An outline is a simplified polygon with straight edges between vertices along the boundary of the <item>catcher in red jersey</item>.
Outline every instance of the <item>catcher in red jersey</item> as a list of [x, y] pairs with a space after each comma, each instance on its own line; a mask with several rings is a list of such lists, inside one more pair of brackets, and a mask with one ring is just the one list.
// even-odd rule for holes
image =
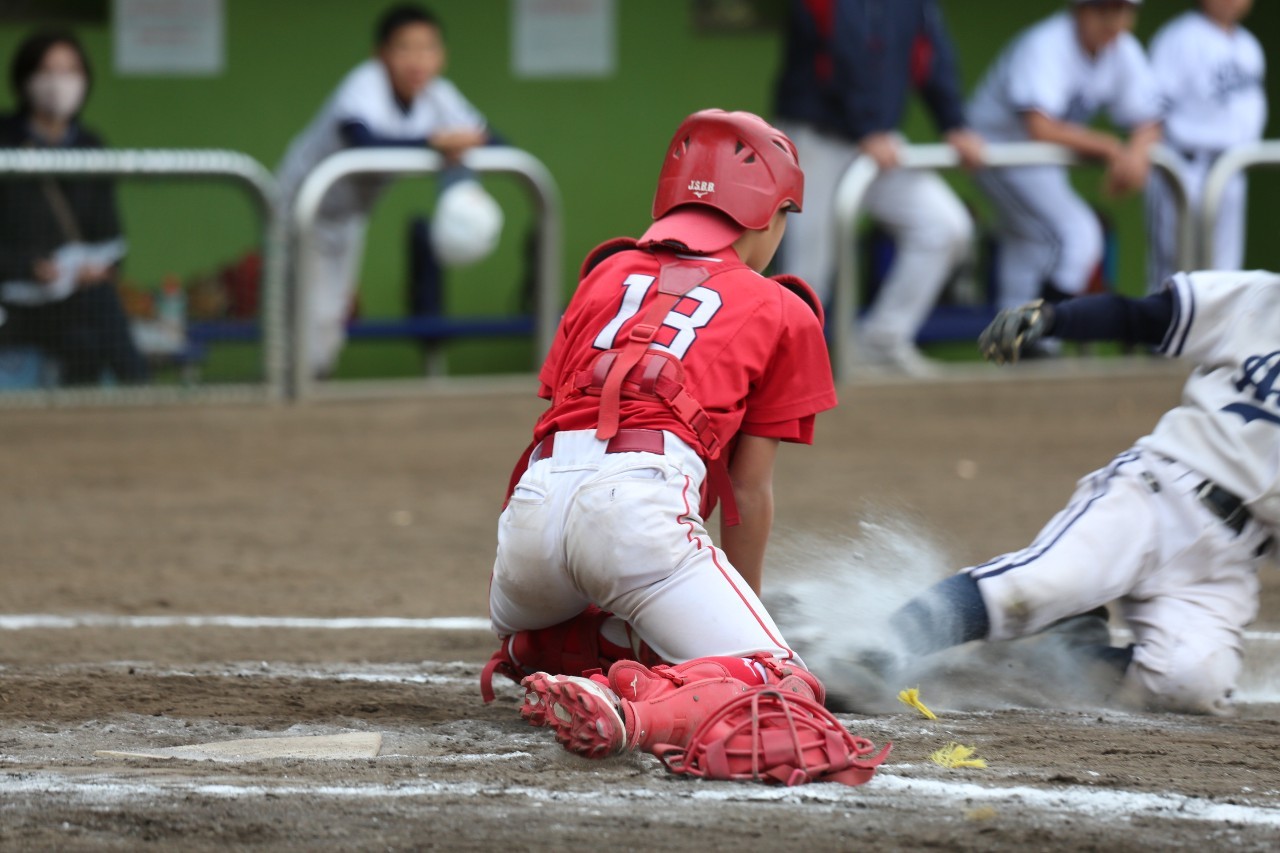
[[[590, 253], [541, 374], [541, 395], [551, 403], [534, 428], [533, 443], [518, 468], [500, 523], [490, 594], [490, 620], [503, 645], [484, 672], [484, 692], [494, 671], [523, 681], [527, 694], [522, 713], [534, 725], [549, 725], [564, 746], [592, 758], [638, 748], [673, 756], [668, 766], [718, 778], [742, 778], [742, 768], [710, 769], [682, 757], [703, 718], [733, 699], [767, 688], [766, 702], [787, 701], [820, 732], [835, 726], [842, 735], [814, 752], [795, 737], [791, 758], [772, 761], [769, 778], [793, 783], [821, 777], [863, 782], [872, 770], [857, 764], [869, 750], [822, 714], [823, 687], [802, 665], [757, 597], [773, 512], [771, 484], [779, 441], [812, 443], [815, 415], [836, 405], [819, 301], [800, 279], [762, 276], [782, 239], [788, 215], [803, 205], [803, 176], [794, 146], [786, 136], [752, 113], [706, 110], [688, 117], [676, 132], [663, 163], [653, 208], [654, 224], [638, 239], [613, 240]], [[708, 534], [705, 520], [717, 501], [721, 504], [720, 546]], [[732, 720], [700, 737], [713, 741], [738, 731]]]

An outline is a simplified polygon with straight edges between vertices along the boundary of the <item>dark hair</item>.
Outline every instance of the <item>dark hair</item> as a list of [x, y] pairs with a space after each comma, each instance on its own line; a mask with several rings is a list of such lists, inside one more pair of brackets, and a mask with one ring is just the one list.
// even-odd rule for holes
[[64, 44], [72, 48], [78, 56], [86, 79], [86, 101], [93, 82], [92, 69], [86, 53], [80, 42], [72, 32], [65, 30], [42, 30], [32, 34], [23, 41], [16, 51], [10, 67], [10, 82], [18, 107], [18, 114], [25, 116], [31, 113], [30, 98], [26, 91], [29, 80], [35, 75], [49, 50], [56, 45]]
[[412, 24], [424, 24], [430, 26], [443, 33], [443, 27], [438, 17], [432, 12], [424, 7], [414, 4], [406, 3], [394, 6], [385, 11], [379, 20], [375, 29], [375, 38], [377, 46], [384, 46], [401, 27]]

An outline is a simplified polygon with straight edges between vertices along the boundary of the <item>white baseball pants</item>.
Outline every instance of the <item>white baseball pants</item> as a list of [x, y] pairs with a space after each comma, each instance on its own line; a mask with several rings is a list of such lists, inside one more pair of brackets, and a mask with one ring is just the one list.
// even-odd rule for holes
[[490, 613], [493, 629], [499, 636], [551, 626], [577, 615], [591, 602], [625, 620], [661, 658], [676, 663], [708, 656], [742, 657], [762, 652], [780, 660], [797, 659], [753, 591], [710, 539], [699, 514], [699, 488], [706, 470], [695, 452], [671, 433], [665, 433], [665, 455], [635, 452], [605, 453], [606, 443], [589, 430], [557, 432], [552, 458], [533, 461], [519, 482], [499, 521], [498, 546], [490, 590]]
[[999, 253], [997, 268], [998, 309], [1016, 307], [1040, 297], [1043, 283], [1049, 283], [1069, 296], [1084, 292], [1103, 254], [1103, 232], [1096, 213], [1073, 191], [1066, 168], [1055, 166], [1034, 166], [1002, 169], [982, 169], [976, 175], [977, 182], [991, 200], [997, 214]]
[[294, 269], [299, 278], [299, 285], [307, 289], [308, 298], [307, 359], [312, 375], [325, 376], [335, 368], [341, 351], [346, 341], [346, 324], [358, 284], [367, 227], [367, 217], [354, 215], [339, 219], [320, 218], [316, 223], [314, 244], [315, 254], [310, 258], [295, 257]]
[[[1148, 237], [1148, 292], [1158, 292], [1169, 277], [1181, 269], [1178, 263], [1177, 220], [1172, 191], [1165, 176], [1153, 169], [1147, 185], [1146, 200], [1146, 217]], [[1247, 180], [1241, 173], [1229, 182], [1223, 196], [1213, 236], [1213, 258], [1196, 262], [1196, 268], [1224, 270], [1240, 270], [1244, 262], [1247, 192]], [[1187, 187], [1191, 216], [1199, 209], [1203, 195], [1205, 179], [1215, 160], [1213, 156], [1205, 154], [1183, 161], [1182, 175]]]
[[1125, 686], [1151, 704], [1173, 710], [1207, 713], [1229, 713], [1230, 697], [1241, 668], [1241, 641], [1244, 628], [1258, 613], [1260, 551], [1271, 533], [1254, 519], [1238, 535], [1200, 501], [1195, 490], [1206, 478], [1181, 463], [1135, 447], [1116, 457], [1109, 466], [1082, 479], [1069, 504], [1045, 526], [1030, 547], [965, 570], [976, 580], [990, 618], [989, 640], [1004, 640], [1033, 634], [1064, 618], [1116, 600], [1134, 636], [1135, 647]]
[[[879, 175], [868, 190], [863, 209], [890, 232], [896, 244], [895, 262], [865, 318], [862, 333], [877, 344], [910, 343], [936, 302], [951, 270], [970, 251], [973, 223], [965, 207], [948, 185], [936, 173], [896, 168]], [[852, 234], [837, 234], [833, 226], [835, 191], [839, 180], [858, 155], [857, 143], [821, 132], [806, 124], [784, 123], [780, 126], [796, 145], [805, 174], [804, 212], [789, 218], [780, 256], [786, 272], [797, 275], [813, 286], [824, 303], [829, 304], [835, 276], [836, 241], [854, 239]]]

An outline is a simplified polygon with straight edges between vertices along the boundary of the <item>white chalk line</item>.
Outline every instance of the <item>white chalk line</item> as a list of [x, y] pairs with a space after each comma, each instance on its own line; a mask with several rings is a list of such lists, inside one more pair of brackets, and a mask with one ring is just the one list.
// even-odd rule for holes
[[[506, 753], [489, 753], [442, 755], [422, 755], [383, 750], [376, 758], [412, 762], [415, 767], [451, 767], [527, 759], [534, 757], [533, 753], [521, 751]], [[6, 754], [3, 759], [6, 766], [13, 767], [28, 765], [47, 767], [49, 760], [48, 755], [32, 756], [17, 756]], [[306, 761], [310, 763], [322, 762], [367, 761], [372, 759], [330, 758], [307, 757]], [[151, 760], [162, 760], [169, 762], [207, 761], [208, 759], [179, 758], [175, 759], [132, 759], [140, 761]], [[0, 794], [11, 790], [7, 780], [0, 776]], [[224, 765], [238, 763], [244, 765], [245, 761], [234, 762], [222, 761]], [[24, 777], [28, 771], [22, 771]]]
[[966, 804], [982, 801], [988, 804], [1023, 805], [1044, 811], [1082, 813], [1101, 819], [1127, 819], [1138, 813], [1162, 817], [1218, 823], [1242, 823], [1260, 826], [1280, 826], [1280, 808], [1265, 806], [1245, 806], [1168, 793], [1154, 794], [1107, 788], [1092, 790], [1083, 788], [1051, 789], [1026, 787], [992, 788], [974, 784], [931, 779], [914, 779], [882, 774], [876, 779], [882, 789], [910, 794], [913, 798], [923, 793], [950, 801], [961, 801]]
[[1005, 787], [986, 787], [972, 783], [901, 777], [884, 771], [861, 789], [832, 784], [779, 788], [737, 783], [703, 783], [673, 792], [641, 788], [630, 791], [568, 791], [526, 787], [442, 782], [382, 785], [225, 784], [171, 778], [153, 780], [107, 776], [69, 778], [45, 772], [13, 774], [0, 781], [0, 787], [10, 798], [21, 793], [41, 796], [62, 795], [101, 804], [187, 798], [236, 799], [255, 796], [296, 797], [353, 800], [491, 796], [519, 797], [563, 806], [575, 802], [585, 806], [621, 805], [638, 800], [659, 800], [740, 803], [769, 802], [838, 806], [859, 800], [890, 798], [908, 800], [916, 810], [925, 796], [958, 807], [971, 808], [974, 803], [1075, 815], [1085, 814], [1105, 822], [1127, 822], [1137, 816], [1280, 828], [1280, 808], [1234, 804], [1174, 794], [1155, 794], [1112, 789]]
[[[241, 679], [246, 678], [282, 678], [342, 682], [386, 684], [455, 685], [473, 685], [477, 683], [477, 675], [449, 675], [429, 671], [434, 668], [475, 667], [467, 663], [424, 661], [419, 664], [367, 664], [365, 671], [349, 671], [333, 667], [305, 667], [290, 663], [275, 662], [234, 666], [215, 664], [194, 668], [165, 667], [142, 661], [110, 661], [99, 663], [58, 664], [55, 668], [60, 672], [97, 672], [104, 669], [115, 670], [129, 669], [144, 675], [157, 678], [198, 678], [217, 677]], [[6, 667], [0, 663], [0, 672]]]
[[[429, 674], [360, 673], [301, 669], [276, 665], [272, 665], [265, 669], [250, 667], [242, 669], [213, 669], [209, 671], [171, 670], [158, 670], [142, 669], [143, 674], [154, 677], [186, 677], [197, 678], [215, 676], [230, 678], [284, 678], [342, 683], [346, 682], [380, 684], [455, 685], [473, 685], [477, 683], [477, 676], [454, 676]], [[95, 669], [95, 665], [86, 665], [80, 668], [87, 671]]]
[[481, 617], [444, 617], [422, 618], [380, 617], [283, 617], [228, 615], [171, 615], [137, 616], [102, 614], [59, 615], [55, 614], [0, 614], [0, 631], [96, 628], [138, 629], [157, 628], [303, 629], [308, 630], [386, 630], [491, 631], [489, 620]]
[[[491, 631], [489, 619], [481, 617], [441, 617], [419, 618], [393, 617], [295, 617], [253, 616], [228, 614], [220, 615], [140, 615], [92, 614], [61, 615], [57, 614], [0, 614], [0, 630], [46, 630], [92, 628], [136, 629], [159, 628], [202, 628], [332, 630], [384, 630]], [[1251, 642], [1280, 642], [1280, 631], [1245, 631], [1244, 639]], [[1117, 639], [1131, 638], [1130, 632], [1118, 628], [1112, 632]]]

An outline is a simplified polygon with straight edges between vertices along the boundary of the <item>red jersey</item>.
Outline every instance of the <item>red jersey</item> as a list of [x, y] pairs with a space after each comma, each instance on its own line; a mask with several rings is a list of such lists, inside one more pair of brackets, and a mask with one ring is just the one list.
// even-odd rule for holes
[[[535, 426], [535, 441], [555, 431], [593, 429], [599, 425], [599, 396], [555, 393], [591, 366], [603, 352], [620, 348], [655, 299], [660, 266], [673, 261], [706, 269], [710, 277], [684, 295], [667, 314], [651, 347], [679, 359], [684, 369], [684, 387], [710, 417], [717, 438], [728, 448], [739, 433], [811, 444], [815, 414], [837, 405], [828, 353], [820, 321], [804, 300], [777, 282], [758, 274], [742, 263], [732, 248], [708, 257], [630, 250], [607, 257], [582, 280], [562, 319], [549, 355], [540, 372], [540, 396], [554, 401]], [[697, 438], [660, 400], [623, 398], [620, 404], [620, 426], [671, 431], [701, 452]]]

